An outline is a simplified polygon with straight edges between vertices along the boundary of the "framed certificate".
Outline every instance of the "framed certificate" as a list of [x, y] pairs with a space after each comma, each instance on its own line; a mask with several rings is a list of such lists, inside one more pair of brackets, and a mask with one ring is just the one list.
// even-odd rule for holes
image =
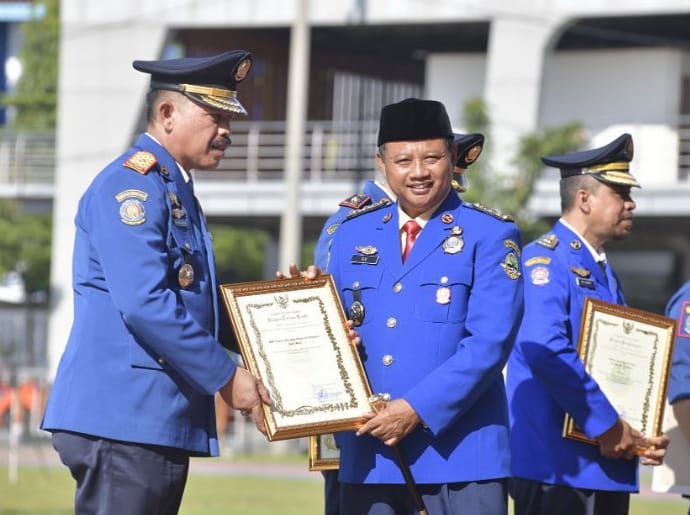
[[352, 344], [348, 336], [344, 311], [331, 276], [325, 273], [312, 280], [300, 278], [220, 285], [221, 291], [246, 365], [251, 372], [262, 381], [270, 393], [274, 406], [263, 406], [269, 440], [279, 440], [356, 429], [363, 423], [362, 416], [370, 410], [368, 400], [371, 395], [370, 387], [356, 348]]
[[337, 470], [339, 467], [339, 461], [340, 453], [335, 441], [334, 435], [330, 433], [318, 435], [313, 435], [309, 437], [308, 457], [309, 457], [309, 470], [313, 471], [332, 470]]
[[[667, 386], [674, 341], [675, 320], [653, 313], [587, 298], [583, 308], [578, 351], [587, 371], [597, 382], [604, 393], [623, 419], [645, 436], [658, 436], [662, 431]], [[594, 444], [577, 426], [572, 418], [566, 413], [563, 436]]]

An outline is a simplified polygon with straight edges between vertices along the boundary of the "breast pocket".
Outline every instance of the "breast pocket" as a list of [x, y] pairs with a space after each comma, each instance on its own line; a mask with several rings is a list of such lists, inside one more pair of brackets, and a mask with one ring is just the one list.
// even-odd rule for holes
[[365, 269], [357, 274], [349, 274], [345, 276], [343, 281], [344, 285], [341, 289], [345, 311], [348, 318], [353, 319], [357, 326], [365, 325], [373, 318], [366, 313], [374, 308], [375, 301], [374, 298], [375, 292], [381, 283], [382, 273], [377, 269]]
[[471, 266], [467, 266], [445, 271], [435, 270], [431, 268], [422, 272], [419, 281], [419, 294], [415, 299], [415, 315], [422, 320], [432, 322], [463, 322], [466, 317], [468, 300], [471, 291], [473, 275]]

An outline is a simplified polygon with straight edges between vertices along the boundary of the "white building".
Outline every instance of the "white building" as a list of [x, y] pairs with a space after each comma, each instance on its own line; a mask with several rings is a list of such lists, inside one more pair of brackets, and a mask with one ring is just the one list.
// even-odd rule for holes
[[[308, 159], [300, 198], [306, 237], [314, 237], [326, 215], [371, 172], [375, 124], [359, 122], [377, 120], [379, 106], [415, 94], [444, 101], [456, 127], [463, 128], [459, 113], [465, 100], [480, 95], [488, 104], [493, 125], [490, 137], [493, 167], [508, 170], [519, 136], [548, 126], [578, 120], [586, 126], [595, 147], [628, 130], [635, 138], [636, 150], [633, 171], [645, 188], [636, 195], [638, 220], [635, 236], [613, 249], [632, 305], [656, 309], [690, 269], [690, 0], [485, 0], [477, 3], [460, 0], [312, 0], [308, 16], [311, 27], [311, 68], [309, 90]], [[254, 122], [237, 125], [225, 172], [204, 174], [197, 189], [208, 217], [265, 228], [277, 238], [278, 219], [283, 208], [282, 157], [290, 28], [298, 3], [284, 0], [121, 0], [117, 2], [63, 0], [57, 166], [50, 345], [53, 365], [61, 353], [71, 324], [71, 256], [77, 200], [91, 179], [110, 160], [124, 150], [142, 127], [142, 108], [148, 77], [131, 69], [133, 59], [154, 59], [173, 52], [196, 55], [236, 48], [250, 49], [256, 57], [250, 77], [238, 91]], [[539, 215], [558, 216], [556, 173], [541, 182], [531, 206]], [[367, 130], [349, 130], [352, 120]]]

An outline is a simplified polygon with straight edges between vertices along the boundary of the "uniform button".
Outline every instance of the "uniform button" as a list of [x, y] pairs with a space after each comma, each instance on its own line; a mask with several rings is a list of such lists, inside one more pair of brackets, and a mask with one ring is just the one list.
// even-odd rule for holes
[[399, 293], [403, 288], [402, 284], [400, 283], [396, 283], [393, 288], [393, 290], [395, 293]]
[[392, 328], [396, 327], [397, 323], [397, 320], [393, 317], [391, 317], [387, 319], [386, 323], [387, 327]]
[[164, 365], [166, 362], [164, 358], [160, 357], [157, 360], [160, 365]]
[[441, 284], [447, 284], [449, 279], [448, 278], [447, 276], [442, 276], [440, 280]]
[[386, 366], [390, 366], [393, 363], [394, 359], [392, 355], [387, 355], [384, 355], [382, 359], [382, 363]]
[[191, 244], [189, 242], [185, 242], [184, 245], [186, 249], [190, 250], [191, 248]]
[[356, 289], [357, 288], [359, 288], [360, 284], [358, 281], [355, 281], [352, 286], [352, 287]]

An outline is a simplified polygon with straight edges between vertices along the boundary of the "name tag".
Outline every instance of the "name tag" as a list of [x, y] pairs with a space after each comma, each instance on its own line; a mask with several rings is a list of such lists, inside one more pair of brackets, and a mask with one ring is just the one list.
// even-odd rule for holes
[[379, 261], [379, 255], [362, 255], [358, 254], [351, 257], [351, 264], [358, 264], [377, 265]]
[[593, 280], [579, 277], [576, 280], [577, 285], [584, 288], [591, 289], [595, 289], [595, 284]]

